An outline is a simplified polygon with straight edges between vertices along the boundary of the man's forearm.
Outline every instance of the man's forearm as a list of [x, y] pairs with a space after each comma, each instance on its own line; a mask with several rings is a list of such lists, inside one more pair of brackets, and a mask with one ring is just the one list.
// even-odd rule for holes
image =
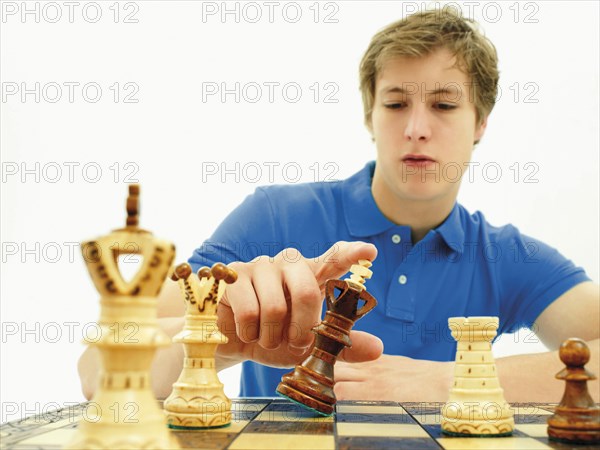
[[[561, 400], [565, 387], [565, 382], [555, 378], [555, 374], [565, 367], [558, 355], [558, 351], [512, 356], [495, 359], [501, 385], [505, 393], [505, 397], [508, 402], [548, 402], [557, 403]], [[597, 376], [600, 376], [600, 339], [587, 342], [591, 354], [590, 361], [585, 367]], [[598, 379], [588, 382], [589, 392], [595, 402], [600, 402], [600, 385]]]
[[[158, 398], [164, 398], [169, 395], [173, 383], [175, 382], [181, 371], [184, 354], [182, 344], [172, 344], [166, 347], [161, 348], [156, 352], [151, 369], [151, 379], [153, 391]], [[101, 365], [100, 354], [97, 348], [93, 347], [88, 347], [80, 358], [78, 365], [78, 369], [84, 396], [89, 400], [94, 395], [99, 383]], [[183, 328], [183, 317], [169, 317], [167, 318], [158, 318], [159, 325], [171, 338]]]

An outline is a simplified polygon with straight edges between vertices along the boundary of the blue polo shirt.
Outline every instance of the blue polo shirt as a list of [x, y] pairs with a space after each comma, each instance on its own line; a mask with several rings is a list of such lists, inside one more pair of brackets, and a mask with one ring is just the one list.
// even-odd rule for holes
[[[249, 261], [260, 255], [274, 256], [284, 248], [294, 247], [306, 257], [316, 257], [323, 254], [337, 241], [365, 241], [377, 246], [378, 255], [371, 268], [373, 275], [366, 283], [367, 290], [378, 300], [378, 306], [355, 324], [354, 329], [370, 332], [383, 340], [385, 354], [440, 361], [455, 360], [456, 344], [448, 331], [447, 318], [459, 316], [499, 316], [499, 334], [513, 332], [523, 327], [530, 327], [545, 308], [562, 294], [577, 284], [589, 280], [585, 272], [548, 245], [522, 234], [512, 225], [497, 227], [490, 225], [480, 212], [470, 213], [457, 203], [443, 223], [413, 246], [410, 227], [397, 225], [387, 219], [377, 207], [371, 192], [371, 184], [375, 163], [370, 161], [361, 171], [343, 181], [260, 187], [229, 215], [206, 242], [188, 260], [195, 270], [204, 265], [210, 266], [216, 262]], [[290, 369], [276, 369], [247, 361], [242, 367], [241, 396], [273, 396], [281, 377]]]

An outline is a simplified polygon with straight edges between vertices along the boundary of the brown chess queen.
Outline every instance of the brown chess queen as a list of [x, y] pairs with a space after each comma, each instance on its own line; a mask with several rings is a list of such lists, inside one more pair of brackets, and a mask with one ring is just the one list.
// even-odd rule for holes
[[[334, 383], [334, 365], [339, 354], [344, 348], [352, 345], [349, 334], [355, 322], [374, 308], [377, 304], [376, 299], [363, 289], [364, 277], [370, 277], [371, 271], [367, 268], [371, 264], [367, 261], [362, 261], [360, 266], [353, 266], [351, 270], [359, 275], [346, 280], [328, 280], [326, 284], [326, 292], [327, 310], [324, 320], [312, 330], [316, 335], [314, 347], [310, 355], [301, 365], [297, 365], [293, 371], [283, 376], [282, 380], [277, 389], [278, 393], [311, 409], [323, 415], [332, 415], [337, 400], [333, 391]], [[335, 288], [342, 292], [335, 298]], [[361, 301], [365, 302], [359, 310], [358, 306]]]

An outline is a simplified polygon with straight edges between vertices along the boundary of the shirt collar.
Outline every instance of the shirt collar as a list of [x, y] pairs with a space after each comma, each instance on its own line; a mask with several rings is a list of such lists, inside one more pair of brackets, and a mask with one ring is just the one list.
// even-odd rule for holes
[[461, 219], [460, 209], [458, 203], [455, 204], [451, 212], [443, 223], [434, 230], [437, 233], [441, 236], [449, 248], [459, 253], [463, 253], [464, 247], [465, 231]]
[[[371, 161], [357, 173], [342, 182], [342, 199], [345, 219], [350, 235], [359, 238], [377, 235], [397, 226], [383, 215], [377, 206], [373, 197], [371, 189], [372, 179], [375, 167], [375, 161]], [[456, 203], [446, 220], [438, 227], [434, 231], [442, 237], [448, 247], [462, 254], [464, 247], [464, 238], [465, 234], [460, 215], [459, 205]]]
[[375, 160], [366, 164], [364, 168], [354, 175], [343, 181], [342, 192], [342, 197], [345, 220], [350, 234], [356, 237], [364, 237], [377, 235], [395, 226], [395, 224], [386, 218], [381, 212], [376, 204], [371, 191], [371, 187], [372, 179], [375, 167]]

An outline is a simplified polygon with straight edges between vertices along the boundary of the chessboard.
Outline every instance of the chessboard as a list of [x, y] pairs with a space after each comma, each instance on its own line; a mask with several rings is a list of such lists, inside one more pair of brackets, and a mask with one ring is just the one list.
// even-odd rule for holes
[[[440, 428], [442, 403], [414, 403], [343, 401], [337, 402], [335, 414], [329, 417], [318, 415], [283, 398], [244, 398], [232, 400], [232, 422], [229, 426], [208, 430], [170, 430], [177, 439], [181, 448], [212, 449], [397, 449], [569, 449], [598, 449], [598, 446], [578, 446], [549, 441], [546, 431], [546, 420], [553, 411], [553, 404], [512, 404], [516, 427], [511, 437], [482, 438], [452, 437], [443, 435]], [[94, 406], [89, 402], [4, 424], [0, 428], [0, 449], [60, 449], [72, 436], [79, 422], [87, 417], [87, 410]]]

